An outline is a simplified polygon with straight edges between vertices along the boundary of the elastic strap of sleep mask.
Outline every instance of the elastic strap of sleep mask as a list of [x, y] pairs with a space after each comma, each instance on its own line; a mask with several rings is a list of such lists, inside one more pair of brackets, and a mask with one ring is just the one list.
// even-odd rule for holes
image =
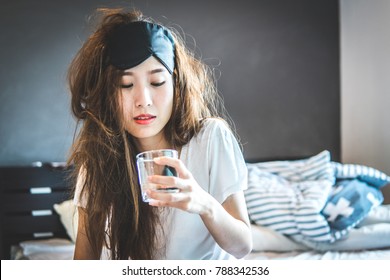
[[109, 63], [122, 70], [131, 68], [141, 63], [151, 56], [156, 57], [166, 68], [172, 75], [174, 68], [174, 41], [170, 31], [160, 25], [142, 21], [116, 26], [108, 36], [107, 46]]

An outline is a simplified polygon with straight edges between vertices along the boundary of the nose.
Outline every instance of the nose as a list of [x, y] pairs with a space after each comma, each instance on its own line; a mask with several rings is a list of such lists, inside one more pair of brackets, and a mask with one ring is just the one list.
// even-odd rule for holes
[[150, 91], [147, 86], [141, 86], [137, 91], [135, 102], [135, 106], [138, 107], [148, 107], [152, 105], [152, 99]]

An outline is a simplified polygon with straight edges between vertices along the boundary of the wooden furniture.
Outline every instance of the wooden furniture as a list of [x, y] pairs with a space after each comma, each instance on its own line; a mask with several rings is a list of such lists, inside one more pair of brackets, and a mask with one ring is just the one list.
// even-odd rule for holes
[[70, 198], [70, 186], [68, 178], [68, 171], [62, 165], [52, 163], [44, 164], [39, 163], [29, 166], [0, 167], [1, 205], [1, 224], [0, 237], [1, 241], [0, 245], [1, 259], [9, 259], [11, 246], [16, 245], [21, 241], [55, 237], [67, 238], [66, 232], [60, 221], [59, 217], [52, 207], [55, 204]]

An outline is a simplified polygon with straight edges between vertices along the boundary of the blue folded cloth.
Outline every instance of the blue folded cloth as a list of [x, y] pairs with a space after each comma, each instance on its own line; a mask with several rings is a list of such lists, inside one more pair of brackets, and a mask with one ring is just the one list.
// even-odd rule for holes
[[353, 227], [359, 223], [370, 212], [372, 208], [380, 205], [383, 201], [383, 195], [377, 188], [357, 178], [352, 180], [343, 180], [338, 182], [337, 185], [328, 200], [324, 208], [321, 213], [325, 216], [332, 230], [336, 230], [338, 231], [348, 229]]
[[379, 178], [367, 175], [359, 175], [361, 176], [357, 176], [357, 179], [361, 181], [365, 182], [374, 187], [378, 189], [379, 189], [390, 183], [388, 180], [381, 178]]

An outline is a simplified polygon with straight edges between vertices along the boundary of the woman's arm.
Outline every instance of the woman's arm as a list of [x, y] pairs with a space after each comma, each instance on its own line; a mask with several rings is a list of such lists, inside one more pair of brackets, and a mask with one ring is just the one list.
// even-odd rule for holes
[[76, 241], [75, 246], [74, 259], [77, 260], [88, 260], [99, 259], [99, 257], [94, 254], [89, 241], [87, 237], [85, 224], [87, 219], [87, 214], [84, 208], [80, 207], [78, 207], [78, 228]]
[[177, 193], [167, 193], [148, 190], [148, 196], [153, 199], [149, 204], [153, 206], [165, 206], [177, 208], [195, 214], [199, 214], [210, 233], [221, 248], [238, 258], [242, 258], [250, 252], [252, 248], [252, 240], [249, 221], [243, 193], [239, 192], [231, 195], [221, 204], [207, 192], [201, 188], [188, 170], [180, 160], [170, 158], [162, 157], [155, 160], [157, 164], [168, 165], [174, 167], [178, 173], [178, 177], [166, 176], [152, 176], [149, 178], [150, 182], [160, 185], [163, 189], [164, 186], [176, 187], [181, 190]]
[[213, 237], [220, 246], [221, 248], [238, 258], [242, 258], [251, 252], [252, 246], [252, 238], [250, 228], [250, 224], [248, 216], [243, 193], [239, 192], [231, 195], [224, 201], [222, 205], [212, 198], [214, 202], [210, 201], [209, 208], [201, 217], [204, 223]]

